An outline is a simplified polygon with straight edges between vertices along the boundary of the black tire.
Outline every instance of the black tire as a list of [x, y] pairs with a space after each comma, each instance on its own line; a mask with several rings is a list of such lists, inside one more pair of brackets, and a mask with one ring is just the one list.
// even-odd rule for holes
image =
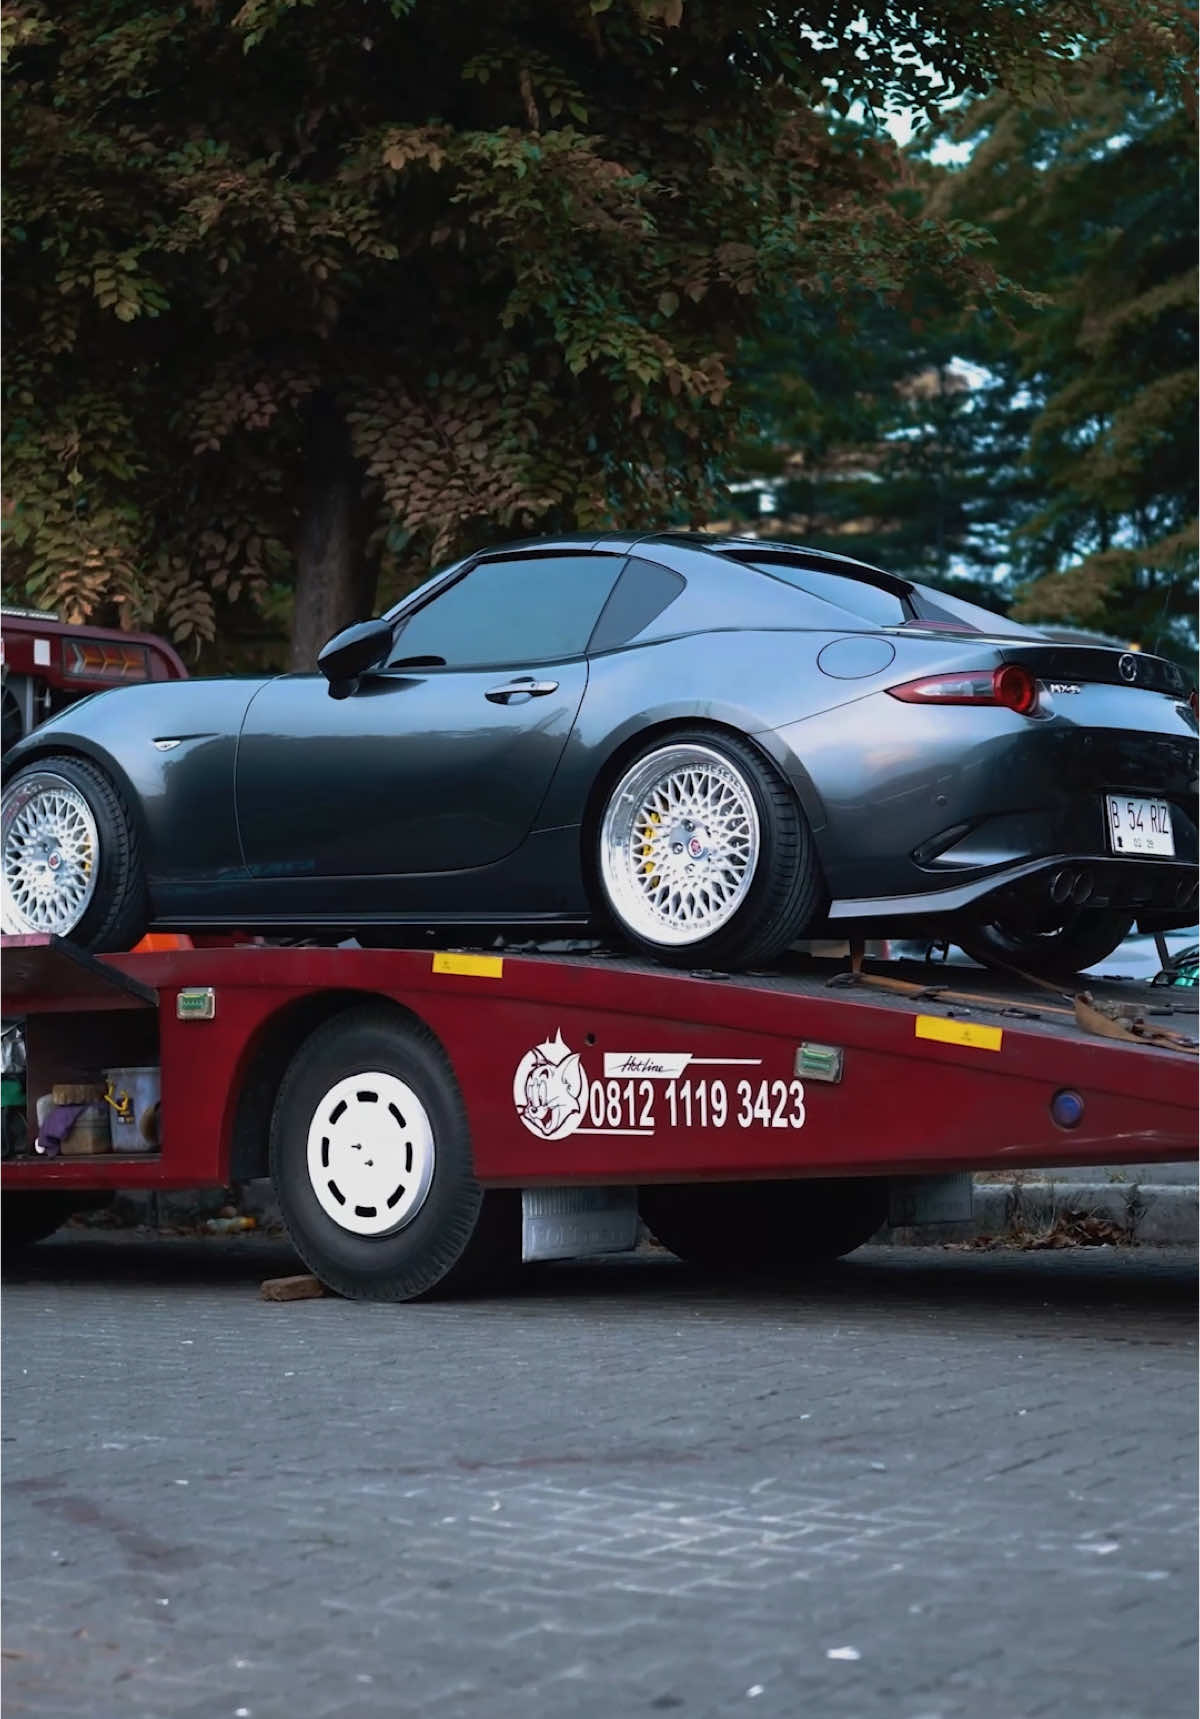
[[[270, 1130], [270, 1169], [277, 1198], [293, 1245], [306, 1264], [328, 1287], [347, 1298], [400, 1301], [479, 1290], [495, 1284], [520, 1262], [520, 1195], [511, 1191], [484, 1191], [475, 1180], [466, 1115], [457, 1083], [441, 1046], [428, 1030], [393, 1010], [373, 1005], [353, 1008], [320, 1025], [297, 1050], [280, 1086]], [[351, 1076], [377, 1074], [404, 1082], [423, 1109], [432, 1141], [432, 1176], [427, 1191], [404, 1226], [388, 1234], [355, 1234], [334, 1220], [323, 1207], [309, 1169], [308, 1132], [334, 1087]], [[412, 1121], [393, 1109], [399, 1143], [411, 1138]], [[334, 1185], [332, 1169], [324, 1172], [326, 1190]], [[336, 1104], [328, 1113], [336, 1121]]]
[[[624, 940], [662, 964], [685, 967], [746, 968], [769, 963], [803, 935], [826, 908], [826, 891], [811, 829], [794, 792], [771, 763], [750, 742], [723, 731], [694, 727], [661, 734], [623, 763], [619, 776], [610, 785], [596, 820], [594, 874], [606, 917]], [[654, 758], [690, 746], [716, 754], [740, 776], [751, 796], [758, 819], [760, 844], [749, 887], [734, 914], [714, 931], [681, 945], [657, 940], [632, 924], [611, 890], [604, 860], [606, 818], [632, 773]]]
[[865, 1243], [887, 1221], [888, 1192], [886, 1179], [848, 1178], [836, 1180], [799, 1180], [784, 1182], [720, 1183], [646, 1186], [639, 1193], [641, 1217], [656, 1238], [679, 1257], [710, 1269], [730, 1271], [803, 1271], [839, 1258]]
[[25, 735], [25, 716], [22, 701], [18, 691], [18, 685], [24, 686], [28, 684], [23, 677], [6, 677], [0, 687], [0, 757], [5, 756]]
[[1134, 919], [1123, 912], [1081, 909], [1069, 916], [1061, 926], [1044, 931], [1022, 930], [1003, 921], [983, 922], [958, 936], [958, 943], [965, 953], [984, 966], [1023, 971], [1039, 977], [1065, 977], [1084, 971], [1114, 952], [1129, 935]]
[[0, 1246], [6, 1254], [23, 1250], [49, 1237], [80, 1207], [81, 1199], [50, 1191], [8, 1191], [0, 1199]]
[[140, 940], [148, 925], [148, 898], [137, 824], [121, 794], [106, 774], [93, 763], [67, 754], [40, 757], [18, 769], [4, 787], [5, 811], [25, 781], [38, 774], [62, 778], [83, 796], [95, 821], [97, 841], [96, 877], [93, 892], [77, 923], [60, 933], [92, 952], [129, 950]]

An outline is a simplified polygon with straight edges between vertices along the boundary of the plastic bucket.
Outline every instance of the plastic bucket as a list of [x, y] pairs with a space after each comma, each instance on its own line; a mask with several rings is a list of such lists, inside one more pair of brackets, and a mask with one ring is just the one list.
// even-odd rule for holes
[[160, 1149], [159, 1121], [161, 1094], [161, 1075], [158, 1066], [110, 1068], [104, 1071], [106, 1086], [105, 1094], [112, 1148], [117, 1153], [153, 1153]]

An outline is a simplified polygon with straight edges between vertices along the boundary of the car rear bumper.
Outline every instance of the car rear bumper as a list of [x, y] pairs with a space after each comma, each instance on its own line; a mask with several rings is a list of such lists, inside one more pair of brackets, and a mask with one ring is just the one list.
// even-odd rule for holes
[[1057, 900], [1051, 890], [1062, 891], [1065, 876], [1071, 886], [1060, 903], [1129, 912], [1131, 917], [1153, 913], [1156, 923], [1169, 928], [1164, 919], [1184, 927], [1196, 921], [1199, 884], [1194, 861], [1120, 859], [1104, 854], [1064, 852], [1016, 863], [939, 886], [936, 882], [920, 892], [884, 897], [833, 899], [827, 917], [838, 923], [943, 919], [967, 915], [993, 897], [1017, 898], [1023, 903]]
[[[1084, 726], [1061, 717], [1034, 722], [993, 706], [928, 708], [903, 703], [881, 692], [771, 736], [810, 821], [836, 919], [891, 917], [898, 911], [933, 914], [956, 911], [1005, 887], [1069, 861], [1121, 867], [1114, 889], [1122, 896], [1141, 893], [1140, 879], [1158, 880], [1161, 868], [1194, 867], [1197, 860], [1197, 746], [1171, 702], [1147, 693], [1127, 716], [1133, 727]], [[1105, 809], [1109, 794], [1153, 799], [1169, 803], [1175, 855], [1159, 859], [1115, 854]]]

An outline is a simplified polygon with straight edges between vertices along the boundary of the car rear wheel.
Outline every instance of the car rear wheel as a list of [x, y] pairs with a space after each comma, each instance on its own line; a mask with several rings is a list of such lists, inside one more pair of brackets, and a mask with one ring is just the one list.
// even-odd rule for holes
[[839, 1258], [865, 1243], [887, 1219], [888, 1195], [886, 1179], [847, 1178], [834, 1180], [645, 1186], [638, 1199], [643, 1220], [659, 1242], [687, 1261], [720, 1270], [803, 1270]]
[[622, 935], [657, 960], [676, 965], [749, 966], [771, 960], [802, 935], [818, 913], [824, 892], [811, 832], [793, 792], [752, 745], [731, 735], [695, 729], [659, 738], [628, 763], [605, 800], [598, 833], [598, 871], [606, 909]]
[[985, 966], [1015, 969], [1041, 977], [1068, 976], [1088, 969], [1117, 950], [1132, 928], [1133, 918], [1121, 912], [1080, 909], [1055, 926], [1043, 930], [1022, 928], [999, 918], [984, 922], [958, 937], [959, 945], [970, 957]]
[[5, 788], [0, 806], [1, 923], [5, 934], [58, 934], [94, 951], [131, 949], [146, 929], [147, 898], [136, 827], [126, 804], [108, 777], [92, 763], [70, 756], [50, 756], [19, 769]]
[[483, 1287], [520, 1261], [520, 1196], [510, 1191], [483, 1191], [474, 1178], [467, 1121], [457, 1082], [438, 1041], [425, 1028], [391, 1010], [374, 1007], [352, 1009], [319, 1026], [299, 1048], [281, 1084], [271, 1126], [270, 1165], [275, 1191], [292, 1243], [309, 1268], [332, 1289], [349, 1298], [401, 1301]]

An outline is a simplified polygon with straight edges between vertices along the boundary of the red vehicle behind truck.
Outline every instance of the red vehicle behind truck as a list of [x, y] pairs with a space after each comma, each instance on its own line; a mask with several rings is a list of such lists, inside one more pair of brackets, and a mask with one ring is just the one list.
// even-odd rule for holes
[[6, 752], [46, 718], [88, 694], [121, 685], [187, 678], [186, 666], [171, 646], [155, 635], [65, 623], [49, 612], [5, 606], [0, 612], [0, 666], [3, 670], [0, 754]]
[[[269, 1176], [293, 1244], [315, 1274], [342, 1295], [400, 1300], [491, 1281], [520, 1261], [633, 1248], [642, 1222], [676, 1253], [711, 1264], [804, 1264], [850, 1252], [885, 1223], [969, 1216], [970, 1171], [991, 1167], [1174, 1161], [1194, 1154], [1197, 1137], [1195, 993], [1113, 980], [1084, 998], [969, 970], [796, 958], [766, 973], [673, 972], [614, 954], [293, 947], [242, 944], [91, 957], [67, 942], [41, 937], [4, 939], [5, 1012], [25, 1026], [28, 1143], [3, 1165], [5, 1239], [31, 1241], [116, 1190], [222, 1188]], [[56, 1157], [37, 1150], [37, 1097], [107, 1081], [106, 1108], [129, 1101], [121, 1079], [147, 1075], [146, 1124], [125, 1149]]]

